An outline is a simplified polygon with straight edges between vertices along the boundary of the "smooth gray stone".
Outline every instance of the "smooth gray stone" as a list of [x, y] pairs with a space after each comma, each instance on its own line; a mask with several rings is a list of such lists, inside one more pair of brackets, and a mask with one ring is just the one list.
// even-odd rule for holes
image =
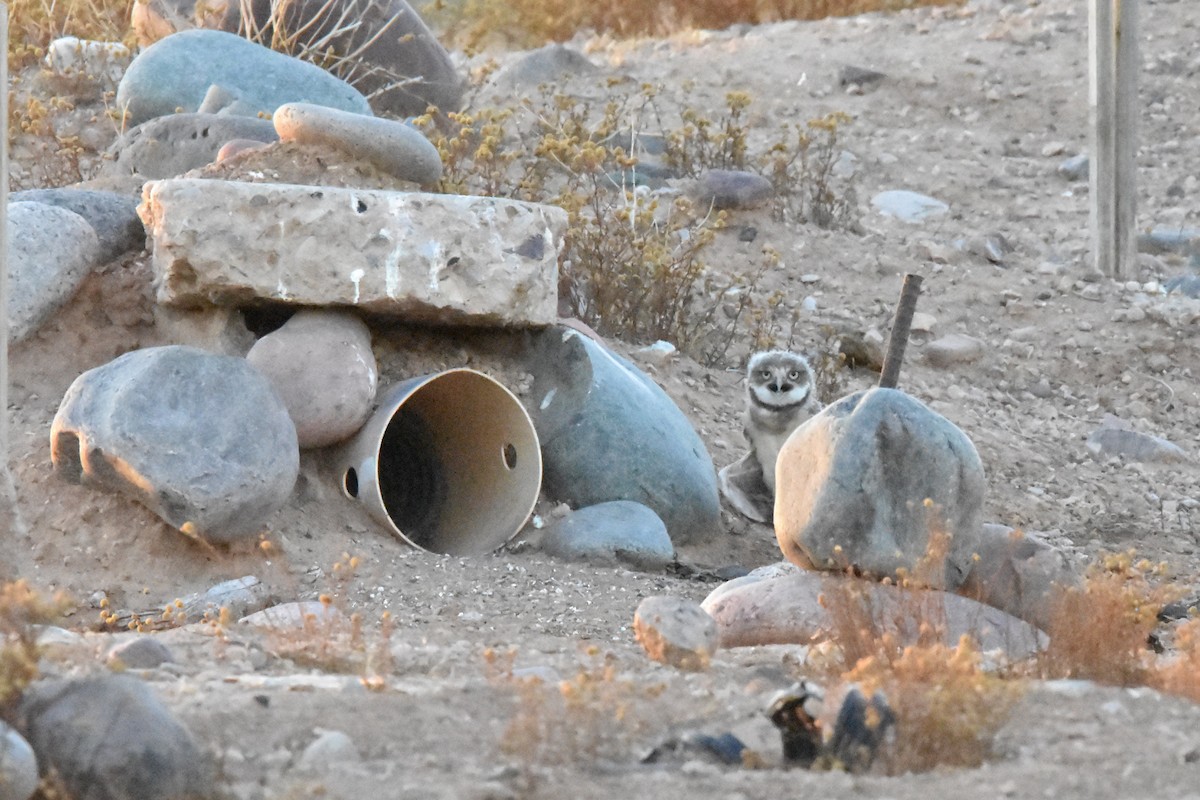
[[110, 665], [117, 668], [140, 669], [151, 669], [175, 660], [171, 652], [161, 641], [149, 634], [138, 634], [134, 637], [119, 643], [109, 649], [106, 659]]
[[148, 685], [130, 676], [109, 675], [100, 677], [37, 683], [27, 690], [19, 708], [25, 732], [45, 769], [53, 766], [74, 800], [199, 800], [218, 797], [215, 771], [208, 755], [154, 695]]
[[299, 471], [299, 452], [295, 428], [283, 403], [266, 378], [243, 359], [212, 354], [187, 346], [169, 346], [133, 351], [79, 376], [65, 394], [51, 429], [52, 460], [59, 476], [71, 482], [85, 482], [128, 495], [146, 505], [171, 526], [215, 542], [256, 536], [266, 519], [289, 499]]
[[632, 500], [648, 506], [662, 518], [674, 544], [700, 541], [719, 530], [719, 500], [713, 460], [687, 418], [661, 388], [629, 362], [576, 330], [555, 326], [538, 335], [527, 367], [534, 376], [531, 413], [543, 448], [545, 493], [578, 508], [612, 500]]
[[1088, 178], [1090, 167], [1090, 161], [1089, 156], [1085, 153], [1081, 153], [1064, 160], [1058, 165], [1057, 170], [1058, 174], [1069, 181], [1080, 181]]
[[600, 69], [582, 53], [577, 50], [558, 43], [551, 43], [541, 48], [528, 52], [513, 63], [499, 70], [490, 82], [492, 88], [510, 90], [521, 88], [532, 89], [544, 84], [553, 84], [574, 76], [596, 74]]
[[988, 523], [983, 526], [980, 541], [976, 549], [977, 556], [965, 581], [959, 588], [959, 593], [1011, 614], [1036, 626], [1044, 631], [1049, 630], [1053, 618], [1058, 590], [1079, 585], [1080, 575], [1063, 553], [1035, 534], [1027, 534], [1002, 525]]
[[949, 210], [949, 206], [940, 200], [915, 192], [903, 190], [889, 190], [878, 193], [871, 199], [872, 206], [881, 214], [893, 217], [909, 223], [920, 223], [930, 219], [945, 215]]
[[218, 84], [213, 84], [206, 92], [200, 105], [197, 109], [197, 113], [253, 117], [257, 117], [257, 109], [242, 100], [239, 94], [235, 91]]
[[1200, 229], [1188, 229], [1155, 227], [1151, 232], [1137, 235], [1137, 251], [1151, 254], [1176, 253], [1187, 255], [1200, 254]]
[[5, 722], [0, 721], [0, 800], [27, 800], [37, 788], [39, 783], [39, 773], [37, 759], [31, 746], [18, 732]]
[[768, 201], [775, 192], [769, 179], [755, 173], [735, 170], [715, 170], [707, 170], [698, 180], [692, 190], [694, 201], [703, 208], [710, 207], [719, 210], [726, 210], [752, 208]]
[[145, 229], [137, 214], [138, 198], [115, 192], [65, 188], [27, 190], [11, 193], [8, 202], [36, 202], [67, 209], [84, 218], [91, 226], [97, 235], [99, 247], [98, 255], [99, 263], [107, 263], [128, 252], [144, 249], [146, 241]]
[[546, 528], [540, 546], [543, 551], [560, 558], [608, 562], [622, 561], [647, 570], [661, 569], [674, 561], [674, 550], [665, 525], [659, 516], [649, 507], [637, 502], [620, 500], [601, 503], [576, 510]]
[[[955, 589], [964, 581], [981, 538], [985, 477], [979, 455], [968, 437], [952, 423], [912, 397], [894, 389], [876, 388], [843, 397], [813, 417], [793, 433], [779, 453], [774, 518], [777, 538], [786, 558], [802, 567], [841, 570], [852, 567], [871, 577], [900, 579], [900, 570], [935, 588]], [[937, 547], [935, 533], [951, 536], [947, 547]], [[945, 549], [944, 561], [928, 558], [931, 550]]]
[[[431, 104], [444, 112], [459, 111], [467, 84], [447, 52], [410, 4], [402, 0], [295, 0], [286, 4], [270, 0], [250, 0], [256, 28], [269, 37], [273, 31], [272, 12], [278, 15], [281, 9], [286, 31], [301, 32], [297, 42], [306, 44], [319, 40], [322, 51], [330, 49], [339, 54], [356, 53], [345, 74], [348, 81], [370, 98], [370, 104], [377, 112], [399, 117], [422, 115]], [[226, 30], [237, 30], [239, 3], [230, 3], [232, 16], [227, 18]], [[285, 101], [307, 101], [351, 111], [358, 110], [309, 98], [295, 97]]]
[[347, 734], [338, 730], [324, 730], [303, 750], [295, 766], [301, 770], [324, 771], [351, 764], [359, 763], [362, 757], [352, 738]]
[[108, 153], [113, 158], [105, 162], [102, 172], [106, 175], [139, 175], [147, 179], [158, 179], [175, 177], [214, 161], [225, 142], [236, 139], [251, 139], [269, 143], [279, 140], [272, 121], [255, 117], [194, 113], [185, 113], [155, 118], [125, 133], [110, 146]]
[[1183, 463], [1189, 460], [1185, 451], [1177, 445], [1160, 437], [1112, 426], [1101, 426], [1090, 434], [1085, 444], [1088, 451], [1097, 459], [1109, 458], [1119, 456], [1135, 462]]
[[356, 158], [368, 161], [390, 175], [421, 184], [434, 184], [441, 178], [443, 166], [437, 147], [415, 128], [397, 121], [352, 113], [306, 103], [288, 103], [279, 107], [273, 117], [274, 127], [281, 141], [335, 148]]
[[10, 341], [21, 341], [33, 333], [74, 294], [88, 273], [100, 262], [98, 236], [85, 218], [68, 209], [37, 202], [9, 202], [8, 207], [8, 288], [7, 309]]
[[204, 592], [189, 595], [181, 599], [183, 604], [173, 617], [177, 619], [181, 618], [187, 622], [198, 622], [209, 618], [216, 619], [224, 608], [232, 622], [268, 607], [274, 603], [270, 589], [255, 576], [244, 576], [216, 584]]
[[1169, 294], [1176, 291], [1185, 296], [1192, 298], [1200, 298], [1200, 275], [1181, 275], [1167, 280], [1163, 285], [1164, 290]]
[[280, 53], [231, 33], [212, 30], [193, 29], [178, 32], [160, 40], [144, 50], [136, 57], [123, 76], [117, 91], [116, 106], [127, 113], [126, 125], [135, 126], [155, 117], [197, 110], [212, 84], [226, 86], [252, 107], [269, 115], [286, 102], [309, 102], [364, 114], [372, 113], [366, 98], [350, 85], [311, 63]]

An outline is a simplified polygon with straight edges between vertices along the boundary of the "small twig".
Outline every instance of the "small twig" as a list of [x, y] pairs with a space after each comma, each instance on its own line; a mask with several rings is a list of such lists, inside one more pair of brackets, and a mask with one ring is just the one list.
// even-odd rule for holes
[[882, 388], [896, 388], [901, 367], [911, 328], [912, 321], [922, 281], [921, 276], [908, 272], [904, 279], [880, 379], [878, 385]]

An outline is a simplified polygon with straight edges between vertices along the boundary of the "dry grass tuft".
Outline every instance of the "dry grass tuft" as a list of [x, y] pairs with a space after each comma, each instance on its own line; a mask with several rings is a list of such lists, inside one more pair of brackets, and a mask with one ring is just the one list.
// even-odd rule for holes
[[38, 662], [40, 654], [34, 625], [56, 623], [73, 605], [62, 592], [47, 597], [32, 588], [23, 579], [0, 586], [0, 712], [9, 711], [24, 690], [39, 674]]

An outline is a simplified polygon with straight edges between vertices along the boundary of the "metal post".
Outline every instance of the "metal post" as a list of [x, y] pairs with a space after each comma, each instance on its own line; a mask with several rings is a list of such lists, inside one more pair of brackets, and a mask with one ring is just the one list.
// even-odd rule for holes
[[[0, 131], [0, 534], [16, 535], [25, 533], [17, 504], [16, 491], [9, 468], [8, 423], [8, 223], [7, 209], [9, 180], [8, 175], [8, 5], [0, 2], [0, 42], [4, 54], [0, 61]], [[8, 571], [0, 564], [0, 572]]]
[[1091, 0], [1089, 19], [1090, 76], [1089, 103], [1091, 130], [1090, 180], [1090, 209], [1093, 259], [1097, 271], [1101, 274], [1120, 279], [1134, 276], [1136, 261], [1136, 209], [1137, 73], [1140, 66], [1138, 51], [1138, 0]]

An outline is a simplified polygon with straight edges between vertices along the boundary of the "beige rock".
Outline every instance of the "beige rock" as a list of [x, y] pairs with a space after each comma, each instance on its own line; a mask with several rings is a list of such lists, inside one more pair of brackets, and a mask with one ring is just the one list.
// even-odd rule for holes
[[568, 218], [560, 208], [496, 198], [190, 179], [172, 179], [147, 183], [139, 211], [152, 243], [152, 264], [157, 277], [159, 302], [177, 307], [238, 306], [262, 299], [304, 305], [342, 305], [428, 324], [527, 326], [552, 323], [557, 317], [557, 258]]
[[959, 364], [969, 364], [981, 358], [987, 348], [984, 342], [976, 338], [961, 334], [952, 333], [941, 337], [929, 343], [924, 350], [925, 359], [933, 366], [943, 368]]
[[637, 640], [653, 660], [687, 671], [701, 671], [706, 670], [718, 644], [717, 624], [700, 606], [686, 599], [669, 596], [653, 596], [642, 600], [635, 613], [634, 629]]

